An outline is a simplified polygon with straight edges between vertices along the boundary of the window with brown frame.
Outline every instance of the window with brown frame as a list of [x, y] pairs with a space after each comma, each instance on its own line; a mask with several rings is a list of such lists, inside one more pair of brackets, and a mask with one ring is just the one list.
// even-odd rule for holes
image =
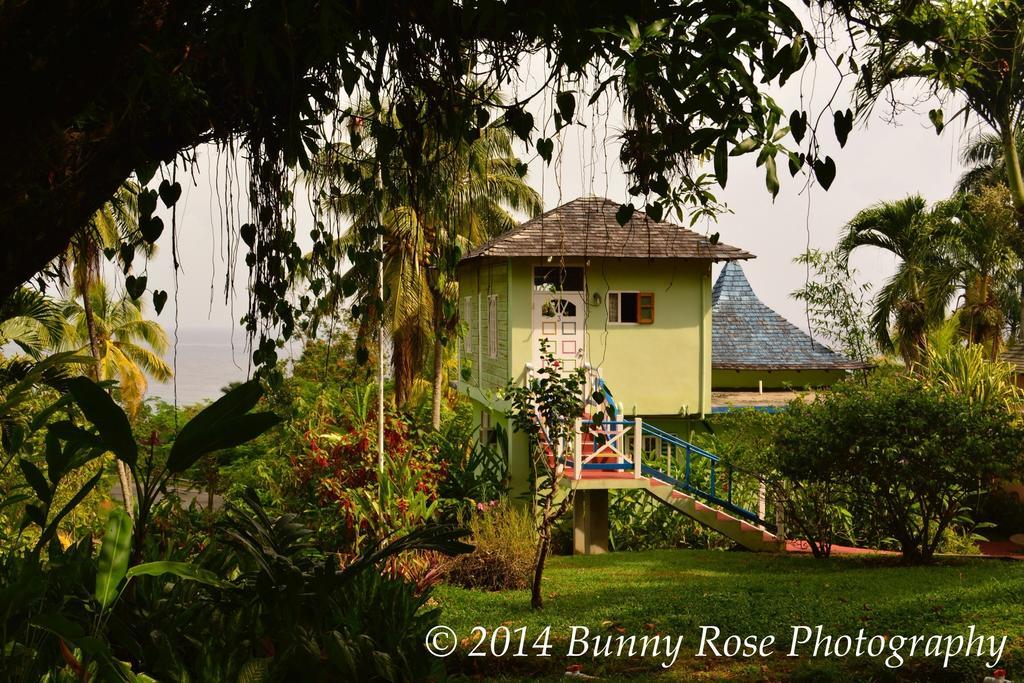
[[654, 292], [636, 292], [614, 291], [607, 294], [608, 319], [609, 323], [634, 324], [654, 324]]

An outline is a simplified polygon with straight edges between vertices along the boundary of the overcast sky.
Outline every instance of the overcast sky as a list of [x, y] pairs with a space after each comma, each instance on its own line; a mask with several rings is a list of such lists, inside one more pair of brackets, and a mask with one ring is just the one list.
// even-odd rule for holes
[[[831, 113], [824, 115], [823, 141], [839, 167], [836, 180], [828, 193], [815, 186], [804, 192], [804, 177], [791, 178], [781, 157], [778, 165], [782, 187], [774, 202], [765, 188], [763, 169], [754, 168], [754, 154], [731, 159], [728, 188], [719, 195], [731, 211], [714, 224], [700, 223], [695, 228], [704, 233], [720, 232], [722, 241], [755, 253], [758, 259], [744, 264], [747, 276], [763, 301], [799, 325], [806, 328], [803, 306], [789, 295], [804, 283], [805, 270], [792, 262], [808, 246], [831, 249], [843, 224], [862, 208], [881, 200], [894, 200], [916, 192], [933, 201], [949, 195], [961, 170], [957, 154], [967, 136], [960, 125], [951, 125], [938, 137], [927, 119], [927, 110], [935, 103], [922, 103], [917, 111], [902, 111], [894, 125], [877, 115], [857, 125], [844, 149], [840, 149], [831, 131]], [[178, 321], [182, 328], [235, 328], [246, 307], [244, 267], [236, 280], [237, 294], [225, 304], [223, 289], [227, 263], [221, 218], [228, 193], [225, 187], [225, 160], [201, 149], [195, 181], [182, 178], [184, 189], [178, 216], [181, 265], [178, 280]], [[583, 110], [581, 125], [567, 130], [556, 147], [556, 158], [548, 166], [523, 146], [520, 153], [530, 160], [528, 181], [541, 192], [547, 210], [584, 194], [604, 195], [616, 201], [628, 200], [625, 178], [617, 162], [619, 114]], [[812, 113], [820, 110], [835, 85], [832, 66], [820, 62], [773, 94], [787, 113], [798, 106], [801, 92]], [[159, 319], [171, 329], [175, 312], [169, 237], [165, 233], [158, 256], [149, 265], [150, 287], [169, 290], [172, 299]], [[862, 279], [878, 285], [893, 271], [893, 259], [881, 252], [866, 252], [853, 259]], [[301, 210], [299, 235], [307, 234], [312, 220], [307, 210]], [[521, 90], [526, 92], [542, 71], [526, 74]], [[550, 103], [536, 102], [535, 115], [550, 109]], [[834, 106], [846, 108], [845, 97], [841, 94]], [[244, 204], [244, 198], [235, 187], [235, 203]]]

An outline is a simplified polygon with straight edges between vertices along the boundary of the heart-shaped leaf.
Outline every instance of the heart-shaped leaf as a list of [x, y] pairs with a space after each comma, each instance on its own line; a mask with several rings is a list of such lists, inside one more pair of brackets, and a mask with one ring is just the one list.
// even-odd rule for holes
[[546, 162], [550, 162], [553, 151], [553, 141], [549, 138], [541, 138], [537, 140], [536, 147], [539, 154]]
[[163, 232], [164, 226], [161, 218], [157, 216], [153, 216], [147, 219], [145, 218], [140, 219], [139, 228], [144, 240], [151, 244], [155, 243]]
[[168, 293], [164, 290], [155, 290], [152, 295], [154, 309], [157, 315], [161, 313], [168, 299]]
[[140, 186], [146, 186], [154, 176], [159, 166], [159, 162], [151, 161], [147, 161], [139, 164], [135, 171]]
[[795, 176], [803, 166], [805, 158], [803, 154], [798, 155], [792, 152], [788, 154], [788, 166], [791, 176]]
[[635, 211], [635, 209], [632, 204], [621, 204], [616, 213], [616, 220], [620, 226], [624, 226], [632, 217]]
[[837, 110], [834, 114], [834, 130], [841, 147], [845, 146], [849, 134], [852, 129], [853, 123], [853, 115], [852, 110], [848, 109], [845, 112]]
[[836, 174], [836, 166], [834, 160], [830, 157], [826, 157], [824, 161], [817, 159], [814, 160], [813, 167], [817, 181], [821, 185], [823, 189], [828, 190], [835, 178]]
[[154, 190], [142, 190], [138, 195], [138, 200], [137, 198], [139, 212], [142, 219], [148, 218], [152, 215], [156, 208], [158, 193]]
[[182, 190], [180, 183], [176, 181], [172, 183], [165, 179], [159, 184], [159, 194], [162, 201], [167, 208], [172, 207], [181, 196]]
[[567, 91], [562, 91], [557, 94], [556, 99], [556, 104], [560, 114], [567, 123], [572, 121], [574, 115], [576, 104], [574, 93]]
[[647, 204], [645, 208], [645, 212], [650, 218], [656, 222], [661, 222], [664, 210], [660, 204]]
[[251, 250], [254, 246], [257, 232], [255, 224], [247, 223], [242, 225], [239, 232], [242, 239]]
[[124, 265], [125, 273], [129, 269], [133, 260], [135, 253], [135, 245], [128, 243], [122, 243], [119, 249], [119, 256]]
[[944, 115], [941, 109], [934, 109], [929, 111], [929, 118], [936, 130], [936, 134], [941, 134], [944, 126]]
[[133, 300], [139, 299], [146, 290], [147, 278], [146, 276], [141, 276], [137, 277], [133, 276], [128, 276], [125, 281], [126, 291]]
[[523, 110], [522, 107], [512, 107], [506, 111], [504, 117], [505, 125], [509, 127], [519, 139], [527, 141], [534, 127], [534, 120], [532, 114]]
[[806, 112], [794, 110], [791, 114], [789, 121], [789, 127], [795, 141], [799, 144], [804, 137], [808, 125]]

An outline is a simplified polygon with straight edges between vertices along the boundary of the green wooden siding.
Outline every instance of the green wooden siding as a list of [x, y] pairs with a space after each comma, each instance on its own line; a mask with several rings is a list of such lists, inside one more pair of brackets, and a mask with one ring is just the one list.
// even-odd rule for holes
[[[508, 267], [505, 261], [466, 266], [460, 270], [459, 287], [460, 315], [465, 317], [467, 310], [470, 314], [465, 334], [460, 343], [460, 367], [471, 369], [468, 384], [485, 392], [491, 392], [505, 387], [509, 377], [509, 323]], [[492, 319], [491, 312], [492, 299], [494, 308]]]

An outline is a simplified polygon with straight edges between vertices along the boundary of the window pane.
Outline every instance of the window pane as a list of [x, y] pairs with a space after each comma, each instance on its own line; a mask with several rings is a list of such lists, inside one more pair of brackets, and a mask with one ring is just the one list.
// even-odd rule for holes
[[634, 323], [638, 322], [638, 294], [634, 292], [632, 293], [624, 292], [620, 293], [621, 311], [619, 322], [628, 323]]
[[584, 291], [584, 273], [582, 267], [568, 267], [564, 268], [554, 267], [535, 267], [534, 272], [534, 285], [536, 290], [561, 291]]
[[619, 322], [619, 297], [618, 293], [612, 292], [607, 293], [608, 322]]

